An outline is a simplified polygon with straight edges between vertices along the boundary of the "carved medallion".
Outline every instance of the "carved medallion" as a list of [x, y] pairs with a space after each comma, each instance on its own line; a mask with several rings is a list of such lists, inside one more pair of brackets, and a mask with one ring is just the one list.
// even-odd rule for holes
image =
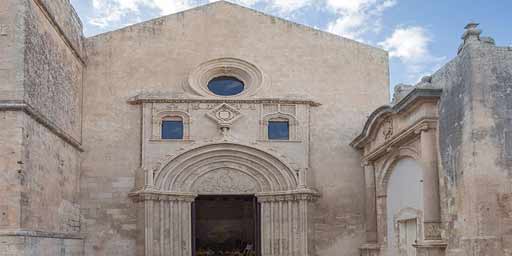
[[242, 116], [240, 112], [234, 107], [224, 103], [214, 109], [210, 112], [207, 113], [207, 116], [213, 120], [217, 123], [219, 127], [230, 127], [233, 123], [235, 121], [241, 117]]

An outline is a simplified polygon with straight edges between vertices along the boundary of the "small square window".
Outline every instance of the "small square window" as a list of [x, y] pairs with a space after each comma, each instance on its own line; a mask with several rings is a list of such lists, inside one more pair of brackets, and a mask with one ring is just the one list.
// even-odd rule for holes
[[289, 122], [287, 121], [269, 121], [268, 124], [268, 139], [271, 140], [289, 140]]
[[162, 139], [183, 139], [183, 129], [184, 131], [183, 125], [183, 121], [175, 121], [165, 120], [163, 121], [162, 122], [162, 128], [161, 135]]

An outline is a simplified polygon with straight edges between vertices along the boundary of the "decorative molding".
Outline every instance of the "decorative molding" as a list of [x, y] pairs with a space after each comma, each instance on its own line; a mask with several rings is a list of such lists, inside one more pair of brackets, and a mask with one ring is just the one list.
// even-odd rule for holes
[[425, 222], [424, 224], [424, 228], [425, 240], [440, 240], [442, 239], [441, 235], [441, 231], [442, 227], [441, 226], [441, 222]]
[[387, 142], [393, 135], [393, 119], [388, 117], [384, 122], [382, 126], [382, 132], [385, 139]]
[[209, 172], [197, 179], [192, 186], [191, 192], [192, 191], [199, 194], [253, 194], [261, 190], [260, 186], [256, 180], [248, 174], [234, 169], [222, 168], [215, 171]]
[[299, 185], [299, 180], [293, 168], [273, 155], [256, 148], [236, 143], [225, 143], [219, 143], [209, 144], [193, 148], [170, 158], [160, 165], [154, 174], [154, 180], [147, 181], [149, 185], [155, 184], [156, 188], [166, 191], [185, 191], [190, 192], [192, 184], [200, 177], [208, 172], [214, 171], [220, 168], [230, 168], [245, 172], [259, 182], [260, 188], [264, 191], [272, 191], [291, 190], [296, 189]]
[[387, 117], [405, 112], [411, 111], [415, 108], [412, 107], [419, 102], [427, 100], [428, 101], [438, 101], [442, 93], [442, 89], [420, 88], [415, 88], [408, 94], [396, 104], [392, 106], [386, 105], [379, 108], [374, 111], [369, 117], [366, 122], [362, 131], [350, 144], [353, 147], [357, 149], [362, 149], [368, 144], [371, 139], [371, 135], [374, 130], [379, 126], [383, 119], [385, 120]]
[[428, 117], [419, 120], [411, 125], [403, 129], [386, 142], [370, 151], [365, 153], [363, 157], [363, 161], [374, 161], [379, 158], [386, 154], [394, 151], [395, 149], [400, 148], [406, 143], [419, 137], [418, 129], [424, 129], [427, 127], [434, 128], [437, 124], [437, 118], [428, 118]]
[[215, 122], [216, 122], [219, 128], [230, 128], [233, 123], [237, 120], [242, 117], [242, 115], [240, 111], [238, 111], [235, 107], [228, 105], [230, 104], [223, 103], [215, 108], [211, 111], [205, 114], [208, 117]]
[[73, 147], [80, 152], [84, 152], [81, 143], [75, 139], [70, 135], [60, 128], [54, 123], [34, 108], [28, 103], [24, 101], [20, 100], [15, 100], [13, 101], [9, 100], [4, 101], [0, 101], [0, 111], [22, 111], [49, 130], [55, 135], [60, 138], [65, 142]]
[[[269, 78], [255, 65], [243, 60], [234, 58], [221, 58], [217, 59], [214, 59], [201, 64], [189, 74], [188, 83], [189, 87], [197, 94], [203, 96], [210, 96], [226, 98], [232, 97], [249, 96], [256, 94], [259, 90], [267, 86], [269, 82]], [[240, 80], [244, 83], [244, 90], [239, 94], [231, 96], [219, 96], [210, 91], [207, 86], [209, 81], [214, 78], [220, 76], [233, 76]]]
[[307, 188], [303, 189], [286, 191], [270, 192], [266, 192], [256, 193], [256, 197], [257, 197], [259, 202], [263, 202], [286, 201], [297, 201], [301, 200], [308, 201], [314, 201], [320, 197], [320, 194], [315, 190]]
[[[322, 106], [321, 104], [312, 100], [305, 99], [291, 98], [225, 98], [221, 99], [203, 98], [175, 98], [176, 95], [146, 94], [141, 94], [136, 96], [129, 98], [127, 102], [133, 105], [139, 105], [145, 103], [192, 103], [192, 109], [200, 109], [199, 104], [203, 103], [206, 104], [210, 104], [208, 109], [213, 109], [216, 105], [226, 103], [231, 105], [242, 104], [287, 104], [308, 105], [314, 107]], [[198, 108], [194, 108], [195, 105]]]

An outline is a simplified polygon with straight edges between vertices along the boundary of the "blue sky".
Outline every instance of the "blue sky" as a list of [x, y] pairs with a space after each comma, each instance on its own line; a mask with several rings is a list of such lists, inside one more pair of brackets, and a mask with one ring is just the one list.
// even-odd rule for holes
[[[512, 22], [510, 18], [512, 11], [512, 0], [338, 0], [231, 0], [231, 1], [263, 12], [386, 49], [390, 52], [390, 65], [391, 85], [402, 83], [414, 84], [424, 75], [430, 74], [455, 56], [464, 27], [470, 21], [479, 22], [484, 36], [492, 36], [500, 46], [512, 46]], [[181, 11], [217, 0], [71, 0], [83, 22], [86, 37], [161, 16]]]

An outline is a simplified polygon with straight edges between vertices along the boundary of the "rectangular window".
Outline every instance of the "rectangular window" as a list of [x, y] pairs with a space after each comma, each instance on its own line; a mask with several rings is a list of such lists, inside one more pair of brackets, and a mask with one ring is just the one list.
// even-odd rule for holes
[[271, 140], [289, 140], [289, 122], [287, 121], [269, 121], [268, 124], [268, 139]]
[[183, 139], [183, 121], [173, 121], [165, 120], [163, 121], [162, 122], [162, 129], [161, 136], [162, 134], [162, 139]]

